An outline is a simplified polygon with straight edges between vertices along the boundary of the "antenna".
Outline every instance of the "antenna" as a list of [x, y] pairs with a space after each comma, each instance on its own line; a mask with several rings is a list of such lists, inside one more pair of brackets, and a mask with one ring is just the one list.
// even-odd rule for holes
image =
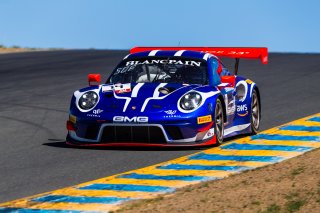
[[236, 76], [238, 74], [239, 62], [239, 58], [234, 59], [236, 60], [235, 64], [235, 68], [234, 73]]

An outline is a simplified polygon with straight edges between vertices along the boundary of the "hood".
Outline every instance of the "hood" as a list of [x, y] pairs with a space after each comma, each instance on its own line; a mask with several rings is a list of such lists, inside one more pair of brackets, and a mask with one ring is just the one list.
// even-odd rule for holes
[[106, 111], [117, 112], [134, 112], [138, 113], [149, 112], [156, 112], [174, 108], [176, 107], [178, 99], [185, 93], [200, 85], [186, 85], [174, 83], [135, 83], [133, 84], [102, 85], [99, 93], [100, 95], [100, 100], [98, 104], [95, 108], [102, 108]]

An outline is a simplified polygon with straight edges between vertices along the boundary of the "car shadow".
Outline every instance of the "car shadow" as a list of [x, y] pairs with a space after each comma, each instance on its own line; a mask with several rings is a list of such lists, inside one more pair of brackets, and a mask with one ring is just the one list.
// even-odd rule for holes
[[42, 145], [58, 148], [80, 149], [99, 150], [110, 150], [137, 151], [178, 151], [195, 150], [199, 150], [199, 151], [214, 147], [214, 146], [194, 147], [187, 146], [173, 147], [143, 147], [125, 146], [121, 146], [103, 147], [99, 147], [79, 146], [75, 146], [67, 144], [65, 140], [59, 139], [48, 139], [49, 142], [43, 143]]
[[[110, 150], [137, 151], [173, 151], [200, 150], [198, 151], [205, 150], [211, 148], [218, 147], [218, 145], [214, 145], [198, 147], [187, 146], [171, 147], [144, 147], [124, 146], [103, 147], [95, 147], [77, 146], [66, 144], [66, 141], [63, 139], [48, 139], [49, 142], [45, 143], [43, 143], [43, 145], [57, 148], [64, 148], [79, 149], [100, 150]], [[249, 136], [251, 135], [249, 134], [243, 134], [245, 135], [232, 136], [234, 137], [227, 138], [223, 144], [229, 143], [235, 140]]]

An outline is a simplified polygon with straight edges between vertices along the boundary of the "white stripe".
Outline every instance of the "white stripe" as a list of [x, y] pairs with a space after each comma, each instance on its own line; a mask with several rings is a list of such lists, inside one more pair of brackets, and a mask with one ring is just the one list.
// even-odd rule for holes
[[160, 83], [155, 89], [155, 90], [153, 94], [154, 99], [155, 98], [159, 97], [160, 92], [159, 91], [160, 88], [165, 86], [167, 83]]
[[206, 53], [203, 57], [204, 60], [207, 60], [210, 55], [209, 53]]
[[159, 88], [163, 87], [168, 83], [162, 83], [158, 85], [155, 89], [153, 95], [153, 97], [151, 97], [147, 98], [143, 104], [142, 109], [141, 107], [141, 112], [144, 112], [145, 109], [149, 101], [149, 100], [154, 99], [162, 99], [166, 97], [168, 95], [163, 96], [159, 98], [159, 94], [160, 94], [158, 90], [159, 90]]
[[139, 83], [133, 88], [132, 92], [131, 97], [137, 97], [139, 89], [145, 84], [143, 83]]
[[125, 112], [131, 100], [131, 98], [129, 97], [123, 97], [117, 96], [115, 92], [114, 93], [114, 97], [117, 99], [125, 99], [126, 100], [123, 110], [123, 112]]
[[155, 56], [156, 54], [159, 50], [153, 50], [147, 55], [150, 56]]
[[123, 59], [123, 60], [129, 58], [127, 57], [131, 54], [126, 55]]
[[176, 56], [181, 56], [183, 53], [184, 52], [186, 51], [184, 50], [180, 50], [178, 51], [173, 55]]
[[218, 85], [218, 87], [221, 86], [219, 87], [224, 86], [228, 86], [230, 84], [228, 83], [222, 83]]
[[224, 136], [228, 135], [234, 132], [243, 130], [250, 126], [250, 122], [249, 124], [246, 124], [234, 126], [224, 130]]
[[[131, 100], [131, 98], [129, 97], [123, 97], [117, 96], [115, 92], [114, 93], [114, 97], [117, 99], [125, 99], [126, 101], [124, 105], [123, 112], [125, 112]], [[131, 97], [137, 97], [138, 92], [140, 88], [145, 84], [143, 83], [139, 83], [133, 88], [132, 92]]]
[[250, 97], [252, 97], [253, 90], [255, 83], [252, 83], [250, 93]]

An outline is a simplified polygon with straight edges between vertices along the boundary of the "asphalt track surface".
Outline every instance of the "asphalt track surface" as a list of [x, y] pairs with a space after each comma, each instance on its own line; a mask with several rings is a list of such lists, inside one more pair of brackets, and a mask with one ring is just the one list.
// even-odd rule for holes
[[[85, 149], [70, 148], [64, 145], [64, 141], [66, 133], [65, 122], [68, 117], [68, 109], [71, 95], [75, 89], [87, 86], [87, 73], [101, 73], [104, 81], [117, 63], [126, 55], [129, 51], [114, 51], [79, 50], [75, 51], [61, 51], [22, 53], [0, 55], [0, 202], [3, 202], [56, 189], [150, 165], [196, 152], [197, 149]], [[250, 78], [258, 84], [262, 98], [262, 125], [260, 129], [264, 130], [320, 111], [320, 54], [270, 54], [268, 65], [262, 65], [260, 61], [244, 60], [240, 62], [239, 74]], [[227, 59], [226, 64], [230, 65], [232, 61]]]

